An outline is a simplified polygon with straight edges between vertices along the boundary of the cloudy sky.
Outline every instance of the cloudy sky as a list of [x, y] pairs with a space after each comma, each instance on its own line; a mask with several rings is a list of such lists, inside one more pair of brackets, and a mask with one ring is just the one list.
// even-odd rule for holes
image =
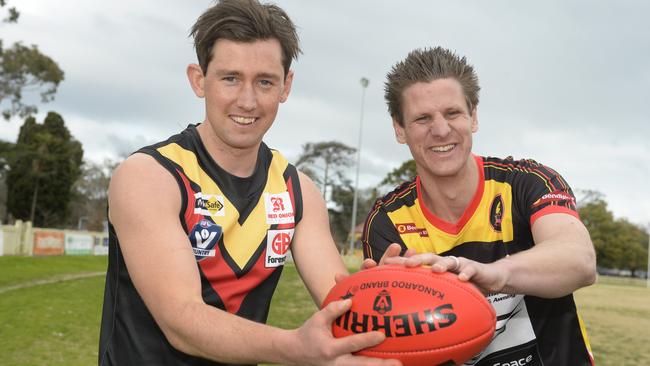
[[[650, 200], [647, 193], [650, 171], [650, 29], [647, 25], [650, 3], [639, 0], [461, 1], [333, 0], [327, 1], [277, 0], [298, 26], [304, 53], [294, 65], [295, 76], [291, 97], [281, 108], [274, 126], [265, 141], [295, 161], [303, 143], [333, 140], [357, 146], [362, 100], [361, 76], [371, 80], [365, 95], [362, 146], [361, 186], [372, 186], [410, 157], [407, 147], [396, 144], [383, 98], [383, 83], [387, 70], [414, 48], [441, 45], [468, 57], [477, 70], [482, 88], [479, 109], [479, 131], [475, 136], [475, 153], [482, 155], [535, 159], [558, 170], [575, 189], [588, 189], [603, 192], [614, 215], [642, 224], [650, 224]], [[62, 2], [38, 0], [8, 0], [22, 13], [18, 25], [0, 25], [0, 35], [6, 47], [15, 41], [37, 45], [66, 72], [55, 101], [41, 106], [39, 121], [49, 109], [62, 114], [73, 135], [83, 143], [86, 159], [100, 162], [105, 158], [117, 158], [143, 145], [164, 139], [189, 124], [203, 120], [203, 103], [193, 95], [185, 77], [185, 66], [196, 59], [188, 33], [192, 23], [212, 1], [125, 1], [69, 0]], [[22, 120], [0, 121], [0, 139], [15, 141]]]

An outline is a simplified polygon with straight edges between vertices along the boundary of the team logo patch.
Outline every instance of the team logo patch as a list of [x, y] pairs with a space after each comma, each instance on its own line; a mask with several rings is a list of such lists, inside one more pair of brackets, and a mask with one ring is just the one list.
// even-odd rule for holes
[[572, 195], [565, 191], [559, 190], [549, 193], [545, 194], [541, 197], [534, 203], [533, 203], [532, 207], [536, 207], [542, 205], [546, 203], [557, 202], [555, 203], [564, 202], [568, 202], [573, 205], [575, 205], [575, 199]]
[[267, 237], [267, 243], [265, 263], [265, 267], [269, 268], [282, 266], [285, 263], [288, 250], [289, 250], [294, 231], [294, 229], [286, 229], [284, 230], [268, 230]]
[[288, 192], [272, 194], [265, 192], [264, 196], [266, 215], [266, 220], [267, 224], [283, 224], [294, 223], [294, 212], [291, 200]]
[[198, 192], [194, 194], [195, 200], [194, 209], [194, 213], [206, 216], [225, 216], [225, 201], [224, 197], [220, 195], [204, 194], [202, 192]]
[[222, 227], [204, 219], [197, 223], [191, 231], [189, 237], [196, 260], [199, 261], [207, 257], [215, 257], [215, 247], [222, 235]]
[[490, 207], [490, 215], [489, 219], [491, 227], [497, 232], [501, 232], [502, 228], [502, 221], [504, 212], [504, 205], [503, 200], [500, 194], [494, 198]]
[[416, 223], [399, 223], [394, 225], [396, 229], [400, 235], [405, 234], [417, 233], [420, 237], [428, 237], [428, 231], [424, 228], [419, 228], [414, 224]]

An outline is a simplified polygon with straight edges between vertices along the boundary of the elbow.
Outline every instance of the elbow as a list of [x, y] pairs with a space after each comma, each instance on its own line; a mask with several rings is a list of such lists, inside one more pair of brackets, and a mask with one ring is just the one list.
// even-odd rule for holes
[[583, 278], [583, 282], [581, 287], [589, 286], [595, 283], [597, 278], [597, 264], [595, 251], [593, 251], [593, 246], [592, 249], [585, 257], [582, 270]]
[[184, 321], [185, 315], [191, 312], [188, 308], [190, 304], [187, 304], [176, 312], [169, 312], [175, 314], [171, 318], [158, 320], [158, 324], [164, 336], [169, 344], [175, 349], [183, 353], [194, 356], [201, 356], [190, 340], [190, 336], [185, 329], [188, 322]]

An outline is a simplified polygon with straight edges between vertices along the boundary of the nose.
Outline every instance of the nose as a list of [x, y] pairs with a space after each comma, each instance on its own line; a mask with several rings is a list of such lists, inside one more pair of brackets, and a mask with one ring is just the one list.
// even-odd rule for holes
[[435, 137], [446, 137], [450, 133], [451, 129], [448, 121], [445, 117], [438, 113], [434, 117], [430, 125], [429, 129], [431, 134]]
[[257, 104], [257, 98], [255, 90], [252, 85], [243, 85], [238, 94], [237, 102], [237, 106], [242, 109], [247, 111], [251, 111], [255, 109]]

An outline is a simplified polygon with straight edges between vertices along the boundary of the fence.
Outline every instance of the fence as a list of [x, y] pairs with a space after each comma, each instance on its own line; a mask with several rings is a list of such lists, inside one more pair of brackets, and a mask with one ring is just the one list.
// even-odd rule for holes
[[108, 252], [108, 234], [104, 232], [78, 231], [72, 230], [63, 230], [44, 228], [33, 228], [31, 222], [23, 222], [19, 220], [13, 225], [0, 225], [0, 256], [5, 255], [39, 256], [44, 255], [106, 255]]

